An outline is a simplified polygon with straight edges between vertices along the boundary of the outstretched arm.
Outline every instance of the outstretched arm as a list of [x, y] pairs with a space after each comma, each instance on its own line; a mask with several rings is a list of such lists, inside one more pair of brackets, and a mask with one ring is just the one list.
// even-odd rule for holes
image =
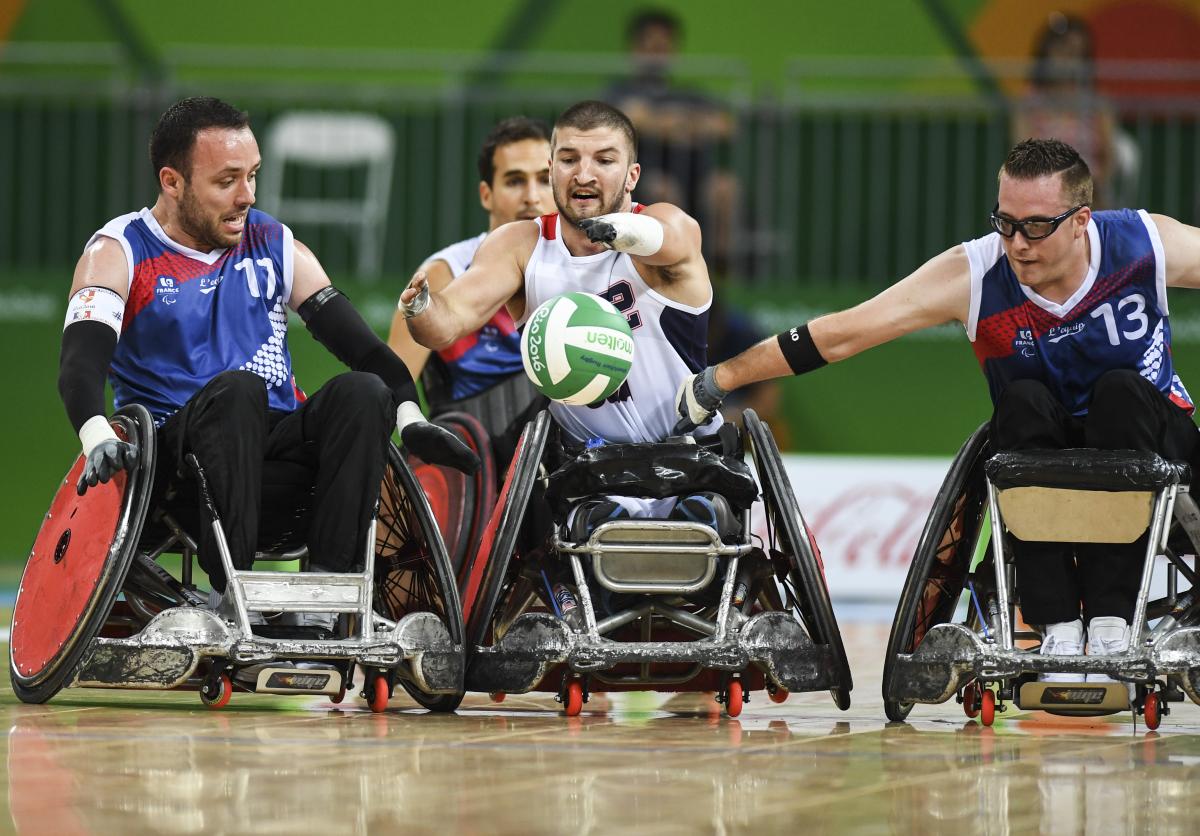
[[[418, 343], [411, 335], [403, 311], [398, 307], [393, 317], [388, 339], [388, 344], [406, 365], [415, 380], [419, 377], [432, 350]], [[449, 266], [445, 261], [435, 260], [424, 264], [418, 269], [418, 273], [425, 273], [430, 293], [435, 294], [439, 293], [449, 285], [453, 277]]]
[[1200, 289], [1200, 229], [1180, 222], [1168, 216], [1155, 214], [1150, 216], [1158, 229], [1163, 246], [1166, 271], [1166, 282], [1168, 286]]
[[793, 374], [798, 375], [851, 356], [904, 335], [953, 320], [966, 322], [969, 314], [970, 294], [970, 270], [965, 250], [960, 244], [931, 259], [911, 274], [869, 300], [849, 309], [829, 314], [765, 340], [730, 359], [686, 380], [680, 392], [680, 416], [698, 425], [713, 413], [728, 392], [749, 384]]
[[497, 228], [486, 237], [476, 253], [469, 268], [440, 292], [432, 292], [428, 275], [423, 271], [418, 271], [400, 297], [399, 310], [404, 316], [413, 339], [426, 348], [439, 349], [480, 328], [508, 301], [521, 294], [524, 283], [524, 266], [536, 243], [539, 228], [535, 221], [517, 221]]
[[399, 357], [376, 335], [350, 303], [348, 298], [333, 287], [316, 257], [306, 246], [296, 240], [291, 302], [314, 337], [335, 356], [353, 370], [376, 374], [392, 390], [396, 405], [396, 424], [402, 442], [407, 449], [427, 462], [449, 466], [468, 473], [474, 473], [479, 467], [478, 457], [458, 438], [442, 428], [427, 422], [416, 403], [416, 392], [412, 377]]

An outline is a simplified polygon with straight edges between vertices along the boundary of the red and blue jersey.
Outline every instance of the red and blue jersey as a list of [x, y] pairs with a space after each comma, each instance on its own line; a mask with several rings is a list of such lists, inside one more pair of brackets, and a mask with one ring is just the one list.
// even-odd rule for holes
[[121, 243], [130, 266], [128, 291], [122, 331], [109, 371], [116, 407], [135, 402], [147, 407], [158, 424], [175, 412], [216, 375], [229, 370], [250, 370], [266, 381], [269, 409], [293, 411], [303, 396], [295, 386], [286, 336], [294, 250], [291, 230], [263, 212], [250, 209], [241, 241], [235, 247], [203, 253], [178, 244], [166, 235], [148, 208], [113, 219], [94, 235], [110, 237]]
[[[505, 307], [501, 307], [479, 330], [461, 338], [437, 354], [446, 366], [450, 383], [450, 399], [458, 400], [478, 394], [496, 385], [514, 374], [523, 373], [523, 365], [520, 352], [520, 333]], [[487, 232], [455, 243], [431, 255], [425, 262], [440, 260], [446, 262], [454, 279], [467, 270]]]
[[1163, 248], [1156, 225], [1145, 211], [1122, 210], [1094, 212], [1088, 226], [1091, 258], [1086, 278], [1071, 298], [1058, 305], [1018, 282], [996, 233], [965, 243], [971, 274], [971, 300], [967, 331], [988, 384], [993, 403], [1013, 380], [1032, 379], [1044, 383], [1073, 415], [1086, 415], [1095, 383], [1103, 373], [1124, 368], [1138, 371], [1171, 401], [1190, 414], [1195, 406], [1173, 367]]

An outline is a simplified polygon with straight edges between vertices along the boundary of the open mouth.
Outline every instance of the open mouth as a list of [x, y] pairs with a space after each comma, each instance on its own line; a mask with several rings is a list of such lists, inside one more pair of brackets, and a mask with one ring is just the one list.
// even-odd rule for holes
[[243, 230], [246, 218], [245, 213], [223, 218], [222, 222], [227, 229], [232, 232], [240, 232]]

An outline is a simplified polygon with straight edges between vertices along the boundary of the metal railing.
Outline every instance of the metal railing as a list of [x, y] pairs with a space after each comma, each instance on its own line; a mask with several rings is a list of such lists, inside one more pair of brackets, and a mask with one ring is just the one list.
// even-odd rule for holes
[[[474, 162], [480, 140], [495, 121], [518, 112], [551, 119], [567, 104], [602, 93], [629, 65], [619, 56], [426, 54], [374, 51], [279, 49], [253, 53], [192, 45], [164, 49], [167, 80], [148, 85], [126, 66], [119, 52], [106, 45], [7, 45], [0, 53], [0, 277], [70, 270], [88, 236], [111, 217], [153, 202], [157, 188], [144, 151], [150, 130], [162, 109], [180, 96], [201, 93], [222, 96], [249, 110], [260, 141], [276, 116], [295, 109], [367, 110], [382, 115], [396, 132], [396, 151], [382, 269], [387, 276], [405, 276], [427, 253], [480, 230], [487, 221], [477, 205]], [[811, 59], [790, 61], [778, 90], [755, 93], [747, 69], [736, 60], [698, 59], [677, 64], [671, 77], [682, 87], [702, 90], [713, 106], [732, 115], [730, 137], [709, 144], [695, 165], [682, 165], [683, 179], [722, 174], [728, 187], [710, 204], [685, 206], [702, 218], [713, 268], [740, 280], [873, 286], [889, 283], [951, 244], [983, 234], [995, 192], [995, 173], [1010, 143], [1010, 107], [1026, 65], [986, 65], [974, 75], [948, 62]], [[1200, 97], [1120, 98], [1112, 101], [1137, 169], [1127, 191], [1128, 203], [1195, 222], [1198, 198]], [[289, 187], [306, 194], [348, 198], [364, 189], [364, 171], [298, 169], [287, 174]], [[333, 273], [350, 273], [356, 264], [353, 239], [345, 230], [294, 226]], [[1166, 79], [1175, 84], [1195, 84], [1200, 67], [1104, 66], [1101, 77]], [[679, 193], [703, 201], [702, 183], [682, 182]]]

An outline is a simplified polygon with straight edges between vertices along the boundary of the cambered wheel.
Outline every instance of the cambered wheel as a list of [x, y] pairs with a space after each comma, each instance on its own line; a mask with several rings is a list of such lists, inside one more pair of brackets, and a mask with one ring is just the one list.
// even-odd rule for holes
[[[381, 494], [376, 533], [375, 580], [375, 609], [395, 622], [412, 612], [432, 612], [442, 619], [455, 646], [463, 647], [464, 637], [457, 586], [438, 526], [425, 495], [412, 471], [396, 447], [390, 444]], [[407, 678], [400, 677], [400, 684], [415, 701], [429, 711], [453, 712], [461, 702], [464, 693], [431, 695], [423, 692]]]
[[986, 727], [992, 726], [995, 718], [996, 704], [996, 699], [995, 692], [989, 689], [983, 689], [981, 693], [979, 713], [979, 719], [982, 725]]
[[735, 679], [730, 681], [727, 690], [725, 707], [727, 715], [731, 718], [736, 718], [741, 714], [744, 702], [744, 697], [743, 686], [740, 680]]
[[980, 690], [978, 684], [973, 681], [964, 687], [963, 692], [963, 708], [965, 713], [968, 718], [976, 718], [980, 712]]
[[96, 635], [103, 629], [129, 570], [148, 509], [156, 455], [153, 422], [146, 408], [135, 404], [121, 410], [109, 421], [118, 437], [139, 445], [139, 462], [131, 472], [120, 471], [109, 482], [95, 486], [80, 498], [74, 488], [86, 462], [79, 456], [61, 482], [32, 546], [18, 590], [10, 631], [10, 679], [17, 698], [28, 703], [45, 703], [67, 684]]
[[225, 707], [230, 701], [233, 689], [230, 678], [227, 673], [222, 673], [218, 676], [207, 680], [200, 689], [200, 699], [208, 708], [216, 710]]
[[1159, 728], [1162, 717], [1160, 696], [1157, 692], [1151, 691], [1146, 695], [1143, 707], [1144, 722], [1148, 730], [1155, 730]]
[[390, 696], [388, 683], [386, 677], [377, 674], [372, 681], [368, 689], [367, 698], [368, 706], [373, 713], [383, 713], [387, 708]]
[[742, 417], [759, 476], [773, 547], [776, 541], [788, 560], [788, 571], [783, 582], [787, 599], [784, 603], [798, 618], [815, 644], [829, 646], [838, 682], [830, 691], [836, 705], [843, 710], [848, 709], [853, 682], [840, 631], [834, 615], [816, 542], [801, 513], [770, 428], [749, 408]]
[[570, 717], [577, 717], [581, 713], [584, 701], [582, 684], [576, 680], [568, 683], [564, 697], [563, 703], [565, 716]]
[[548, 411], [543, 410], [526, 427], [519, 441], [494, 510], [488, 522], [464, 586], [462, 597], [466, 631], [468, 668], [475, 648], [485, 645], [505, 589], [510, 584], [509, 569], [541, 463], [552, 421]]
[[983, 520], [985, 491], [983, 468], [989, 425], [984, 424], [963, 444], [951, 465], [934, 502], [919, 540], [899, 601], [890, 634], [884, 661], [883, 694], [885, 713], [889, 720], [899, 722], [906, 719], [913, 705], [893, 698], [896, 687], [894, 680], [897, 657], [913, 653], [931, 627], [952, 619], [967, 578]]

